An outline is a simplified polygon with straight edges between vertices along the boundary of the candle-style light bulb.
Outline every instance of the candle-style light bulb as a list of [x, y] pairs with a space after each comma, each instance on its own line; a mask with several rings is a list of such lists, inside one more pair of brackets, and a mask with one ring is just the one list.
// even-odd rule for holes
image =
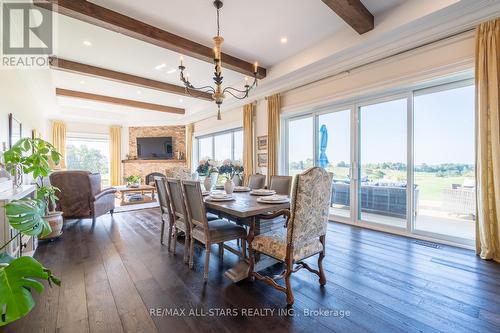
[[247, 77], [245, 77], [245, 85], [248, 86], [248, 84], [249, 78]]
[[180, 63], [182, 67], [183, 65], [183, 61], [184, 59], [182, 55], [180, 57]]
[[254, 65], [254, 73], [257, 73], [258, 71], [258, 62], [255, 62]]

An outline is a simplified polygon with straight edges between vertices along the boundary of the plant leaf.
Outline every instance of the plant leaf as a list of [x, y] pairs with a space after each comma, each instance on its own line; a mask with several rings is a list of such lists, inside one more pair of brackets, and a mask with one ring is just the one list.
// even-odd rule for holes
[[46, 280], [50, 283], [54, 283], [60, 286], [60, 281], [52, 275], [52, 273], [41, 265], [38, 261], [30, 257], [23, 257], [12, 260], [12, 258], [5, 258], [0, 255], [0, 262], [8, 262], [8, 264], [0, 264], [0, 326], [4, 326], [12, 322], [21, 318], [31, 311], [35, 304], [30, 290], [33, 289], [40, 293], [44, 291], [44, 286], [36, 279]]

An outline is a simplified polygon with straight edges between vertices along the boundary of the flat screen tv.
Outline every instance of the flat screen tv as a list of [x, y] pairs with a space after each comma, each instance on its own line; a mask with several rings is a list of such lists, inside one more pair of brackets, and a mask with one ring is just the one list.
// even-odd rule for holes
[[173, 142], [172, 137], [144, 137], [142, 138], [137, 138], [137, 155], [139, 159], [173, 159]]

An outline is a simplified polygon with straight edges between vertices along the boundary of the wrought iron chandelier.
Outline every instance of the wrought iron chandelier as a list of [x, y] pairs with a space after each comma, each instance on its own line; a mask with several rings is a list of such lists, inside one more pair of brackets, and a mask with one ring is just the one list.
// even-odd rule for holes
[[253, 82], [250, 86], [247, 76], [245, 79], [244, 89], [240, 89], [229, 87], [222, 88], [223, 80], [222, 71], [221, 46], [224, 40], [220, 35], [220, 10], [223, 6], [223, 2], [220, 0], [215, 0], [213, 4], [217, 11], [217, 36], [213, 38], [215, 46], [214, 49], [214, 60], [215, 70], [213, 79], [216, 87], [210, 86], [196, 87], [189, 81], [189, 75], [184, 73], [186, 69], [183, 63], [183, 57], [181, 56], [179, 69], [180, 71], [180, 79], [183, 83], [187, 92], [192, 96], [196, 96], [196, 92], [208, 93], [212, 94], [212, 98], [218, 106], [217, 120], [221, 120], [221, 106], [227, 94], [241, 100], [247, 98], [251, 90], [257, 86], [258, 82], [257, 78], [258, 66], [257, 61], [254, 65]]

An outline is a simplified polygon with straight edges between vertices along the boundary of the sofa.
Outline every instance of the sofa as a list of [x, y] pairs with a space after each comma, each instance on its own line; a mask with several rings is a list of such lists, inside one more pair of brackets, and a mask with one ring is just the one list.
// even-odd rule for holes
[[101, 216], [109, 212], [113, 214], [115, 206], [115, 197], [116, 189], [112, 188], [103, 189], [101, 186], [101, 176], [87, 171], [58, 171], [50, 174], [50, 183], [61, 190], [58, 194], [59, 200], [57, 204], [57, 210], [62, 211], [65, 219], [72, 219], [91, 218], [94, 224], [97, 217]]
[[[362, 212], [371, 213], [401, 218], [406, 218], [407, 202], [407, 190], [405, 185], [382, 185], [366, 183], [361, 183], [360, 203]], [[332, 184], [332, 191], [331, 204], [350, 206], [350, 183], [347, 181], [334, 181]], [[415, 185], [414, 190], [414, 194], [415, 210], [418, 206], [419, 188]]]

